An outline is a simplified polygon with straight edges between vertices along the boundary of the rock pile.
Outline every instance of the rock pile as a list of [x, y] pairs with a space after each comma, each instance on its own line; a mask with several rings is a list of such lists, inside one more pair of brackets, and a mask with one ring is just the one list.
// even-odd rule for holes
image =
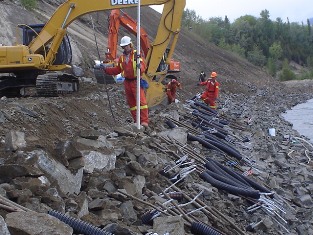
[[[0, 164], [0, 232], [5, 235], [30, 234], [168, 234], [205, 234], [209, 231], [219, 234], [248, 234], [253, 231], [257, 234], [312, 234], [312, 175], [311, 170], [312, 146], [278, 115], [291, 105], [309, 98], [309, 94], [296, 95], [276, 92], [274, 100], [267, 90], [257, 89], [254, 97], [248, 97], [242, 94], [222, 94], [217, 113], [208, 110], [199, 103], [186, 99], [168, 106], [161, 105], [151, 111], [151, 128], [137, 130], [133, 124], [127, 124], [127, 113], [120, 117], [124, 119], [112, 126], [107, 113], [107, 122], [102, 121], [101, 117], [109, 110], [102, 110], [108, 103], [106, 93], [90, 84], [84, 84], [93, 88], [82, 97], [69, 96], [61, 98], [44, 99], [37, 97], [1, 100], [1, 130], [2, 134]], [[206, 171], [205, 164], [212, 161], [249, 179], [267, 191], [254, 188], [257, 196], [232, 191], [231, 182], [221, 186], [220, 180], [208, 183], [201, 174]], [[120, 90], [113, 86], [111, 90], [116, 98], [111, 107], [118, 112], [119, 98], [123, 99]], [[269, 136], [268, 129], [275, 127], [275, 136]], [[246, 185], [236, 186], [246, 191], [252, 190]], [[99, 233], [88, 233], [87, 228], [93, 229]]]

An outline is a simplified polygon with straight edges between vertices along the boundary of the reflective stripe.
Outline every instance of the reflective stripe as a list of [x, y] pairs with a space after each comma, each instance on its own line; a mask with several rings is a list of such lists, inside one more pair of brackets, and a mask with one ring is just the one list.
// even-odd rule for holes
[[[132, 62], [133, 60], [133, 67], [134, 77], [137, 77], [137, 66], [136, 68], [137, 62], [135, 58], [136, 50], [134, 50], [133, 53]], [[121, 72], [122, 77], [125, 77], [124, 72], [122, 65], [122, 64], [124, 61], [124, 56], [126, 55], [122, 55], [121, 57], [121, 61], [120, 66], [122, 73]], [[142, 61], [142, 58], [140, 58], [140, 61]]]
[[[144, 106], [140, 106], [140, 109], [148, 109], [148, 105], [142, 105]], [[132, 111], [137, 110], [137, 106], [133, 106], [135, 107], [131, 107], [130, 110]]]

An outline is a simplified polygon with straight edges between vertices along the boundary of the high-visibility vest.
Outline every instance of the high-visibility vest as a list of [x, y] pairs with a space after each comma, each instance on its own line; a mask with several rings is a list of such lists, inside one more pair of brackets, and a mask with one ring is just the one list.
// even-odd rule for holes
[[[135, 58], [136, 50], [134, 50], [133, 52], [132, 59], [131, 57], [132, 61], [133, 69], [134, 73], [133, 76], [134, 74], [134, 78], [137, 77], [137, 62]], [[123, 64], [124, 60], [125, 55], [124, 54], [121, 58], [120, 68], [121, 68], [122, 73], [121, 73], [123, 77], [125, 77], [124, 75], [124, 71], [122, 67], [122, 62]], [[142, 58], [140, 58], [140, 61], [142, 61]]]

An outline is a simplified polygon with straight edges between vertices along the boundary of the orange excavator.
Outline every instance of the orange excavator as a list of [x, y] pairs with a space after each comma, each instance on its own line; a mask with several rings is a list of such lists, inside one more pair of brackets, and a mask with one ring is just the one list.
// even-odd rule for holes
[[[128, 31], [135, 36], [137, 36], [137, 22], [130, 16], [125, 12], [120, 9], [115, 9], [111, 11], [109, 18], [108, 35], [108, 44], [107, 49], [105, 54], [105, 58], [103, 62], [108, 66], [114, 66], [117, 62], [118, 58], [117, 57], [118, 37], [120, 26], [122, 26]], [[170, 49], [166, 49], [158, 67], [156, 72], [166, 71], [166, 75], [164, 80], [164, 84], [168, 82], [166, 80], [177, 79], [174, 73], [180, 72], [180, 62], [171, 58], [168, 65], [166, 62], [168, 55]], [[140, 30], [140, 35], [141, 55], [147, 59], [147, 56], [151, 47], [147, 32], [141, 27]], [[115, 80], [109, 75], [105, 75], [105, 78], [101, 73], [101, 76], [96, 76], [99, 83], [111, 83]], [[150, 62], [146, 60], [147, 64]], [[106, 79], [106, 81], [103, 80]]]

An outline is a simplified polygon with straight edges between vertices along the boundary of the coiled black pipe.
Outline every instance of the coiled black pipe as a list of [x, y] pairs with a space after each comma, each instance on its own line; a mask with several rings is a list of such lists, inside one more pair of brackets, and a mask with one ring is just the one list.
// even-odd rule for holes
[[209, 107], [205, 104], [198, 101], [196, 101], [193, 103], [197, 106], [199, 106], [204, 109], [211, 112], [215, 115], [217, 115], [217, 111], [216, 110]]
[[53, 211], [48, 211], [48, 214], [55, 217], [61, 221], [67, 224], [71, 227], [72, 227], [75, 233], [77, 233], [87, 235], [114, 235], [99, 228], [81, 220], [74, 218], [68, 216], [64, 214], [57, 211], [51, 210]]
[[268, 189], [259, 184], [247, 177], [238, 173], [237, 172], [232, 170], [216, 161], [212, 159], [208, 159], [207, 157], [207, 160], [212, 161], [218, 165], [218, 166], [229, 174], [242, 181], [244, 180], [246, 182], [252, 187], [255, 189], [261, 191], [259, 192], [270, 193], [272, 192]]
[[203, 223], [199, 222], [192, 222], [191, 225], [191, 232], [192, 234], [201, 235], [224, 235], [213, 228]]
[[252, 189], [249, 189], [238, 187], [233, 186], [220, 181], [215, 179], [206, 172], [202, 172], [201, 174], [200, 172], [200, 177], [205, 180], [213, 186], [221, 190], [227, 191], [229, 193], [236, 195], [243, 196], [251, 198], [258, 199], [260, 198], [260, 192], [256, 190]]

